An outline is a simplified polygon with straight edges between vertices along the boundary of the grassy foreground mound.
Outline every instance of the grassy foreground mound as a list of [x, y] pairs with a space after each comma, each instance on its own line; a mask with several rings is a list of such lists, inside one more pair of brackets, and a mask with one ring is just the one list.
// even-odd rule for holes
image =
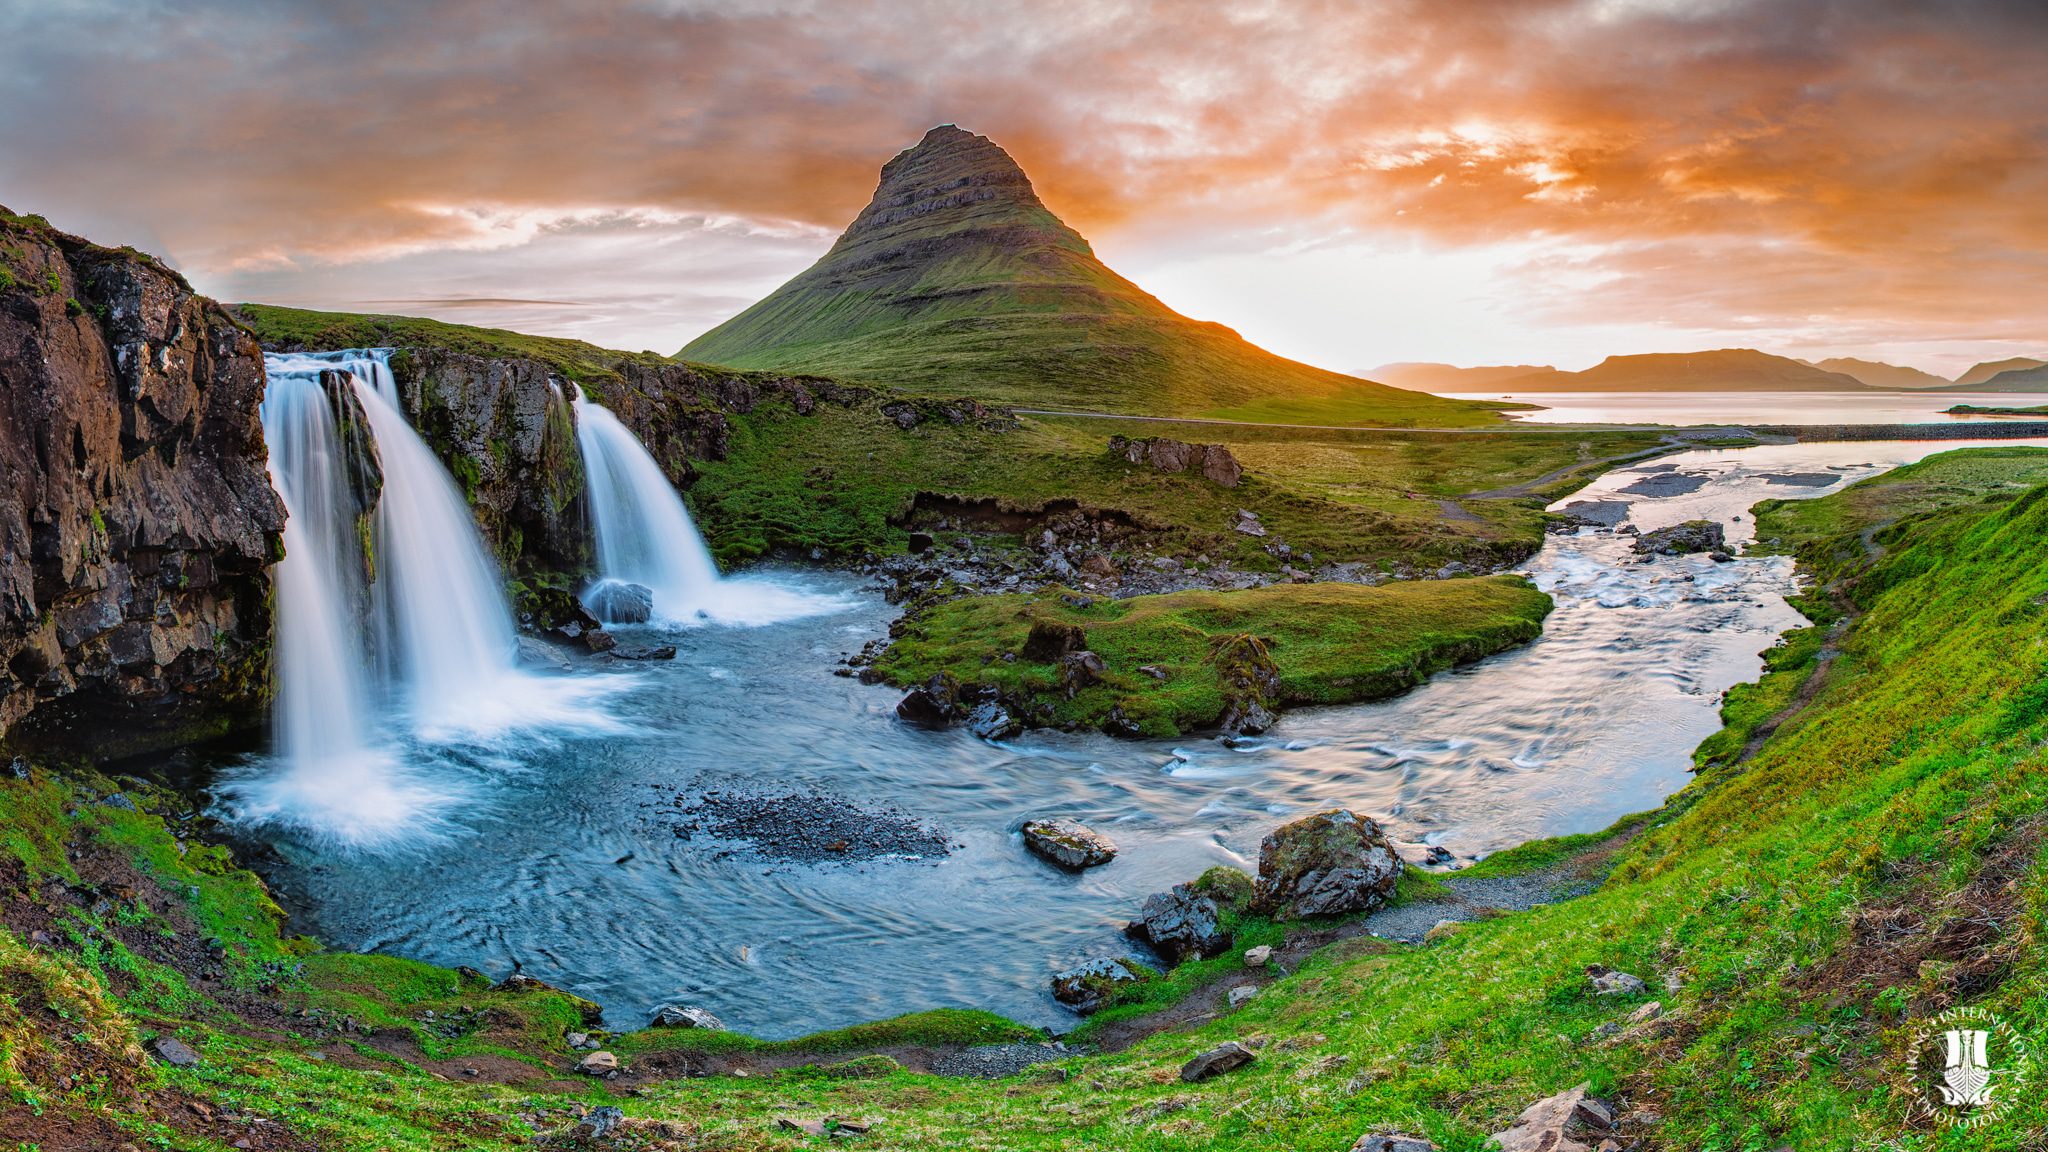
[[[877, 665], [892, 683], [908, 688], [944, 674], [968, 689], [990, 687], [1038, 726], [1117, 729], [1161, 738], [1218, 726], [1233, 707], [1347, 703], [1399, 694], [1443, 670], [1535, 639], [1551, 599], [1516, 576], [1363, 585], [1334, 583], [1279, 585], [1234, 592], [1187, 591], [1119, 600], [1095, 600], [1063, 591], [976, 597], [941, 603], [914, 615]], [[1060, 666], [1060, 655], [1082, 650], [1095, 652], [1106, 667], [1079, 680]]]
[[[753, 1075], [585, 1081], [571, 1075], [562, 1031], [589, 1027], [574, 999], [387, 958], [339, 956], [279, 933], [276, 910], [253, 879], [170, 823], [95, 785], [61, 785], [40, 774], [1, 781], [0, 1137], [44, 1148], [164, 1148], [513, 1149], [568, 1126], [571, 1107], [613, 1103], [639, 1124], [615, 1148], [793, 1149], [827, 1144], [776, 1122], [841, 1117], [871, 1122], [866, 1148], [1345, 1150], [1362, 1131], [1404, 1128], [1455, 1152], [1476, 1152], [1532, 1100], [1581, 1082], [1622, 1105], [1623, 1135], [1659, 1148], [1725, 1152], [1889, 1148], [1916, 1152], [2036, 1149], [2048, 1122], [2038, 1065], [1982, 1128], [1942, 1127], [1928, 1110], [1934, 1077], [1908, 1074], [1911, 1038], [1942, 1009], [1982, 1007], [2041, 1051], [2048, 1042], [2048, 969], [2041, 946], [2048, 822], [2048, 486], [1872, 521], [1870, 489], [1816, 500], [1829, 524], [1876, 547], [1847, 556], [1814, 537], [1815, 603], [1843, 613], [1836, 659], [1786, 658], [1767, 676], [1799, 686], [1766, 739], [1613, 836], [1575, 838], [1505, 853], [1471, 871], [1499, 874], [1600, 846], [1613, 862], [1605, 883], [1580, 899], [1463, 925], [1423, 948], [1353, 940], [1313, 955], [1242, 1008], [1104, 1055], [1076, 1055], [992, 1084], [905, 1072], [846, 1037], [813, 1041], [837, 1066], [762, 1068]], [[1010, 1038], [1020, 1033], [988, 1017], [945, 1013], [881, 1028], [877, 1048], [915, 1036]], [[1254, 1047], [1252, 1065], [1197, 1086], [1178, 1081], [1180, 1062], [1229, 1038]], [[1585, 965], [1608, 964], [1648, 981], [1639, 995], [1596, 996]], [[140, 1054], [163, 1035], [189, 1043], [202, 1062], [177, 1068]], [[667, 1036], [616, 1038], [629, 1069], [677, 1045]], [[1767, 508], [1765, 534], [1787, 531]]]

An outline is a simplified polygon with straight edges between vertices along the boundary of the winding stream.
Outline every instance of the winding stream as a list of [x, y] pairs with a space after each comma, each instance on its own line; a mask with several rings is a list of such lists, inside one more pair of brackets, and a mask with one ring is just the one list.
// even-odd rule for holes
[[[831, 675], [833, 662], [884, 631], [894, 611], [848, 576], [789, 572], [758, 577], [841, 598], [841, 611], [762, 627], [702, 626], [680, 633], [673, 663], [583, 672], [618, 682], [605, 707], [627, 731], [436, 752], [433, 770], [471, 781], [472, 804], [449, 821], [456, 831], [398, 855], [355, 854], [287, 837], [271, 878], [307, 928], [336, 947], [382, 951], [503, 974], [513, 966], [606, 1004], [613, 1027], [633, 1027], [663, 1001], [701, 1003], [737, 1029], [776, 1038], [937, 1006], [982, 1006], [1031, 1023], [1065, 1027], [1074, 1020], [1045, 994], [1046, 976], [1076, 959], [1132, 948], [1117, 931], [1145, 895], [1220, 862], [1248, 866], [1265, 831], [1296, 815], [1339, 804], [1377, 816], [1403, 842], [1440, 844], [1466, 859], [1537, 837], [1592, 830], [1655, 804], [1687, 782], [1690, 749], [1716, 728], [1720, 692], [1760, 672], [1759, 652], [1800, 619], [1782, 600], [1794, 577], [1788, 559], [1679, 557], [1634, 564], [1627, 537], [1589, 531], [1551, 539], [1524, 570], [1558, 602], [1541, 639], [1386, 702], [1293, 713], [1258, 741], [1153, 743], [1038, 733], [1001, 746], [901, 725], [892, 715], [898, 692]], [[1640, 530], [1705, 516], [1748, 538], [1748, 507], [1763, 497], [1814, 497], [1954, 443], [1801, 444], [1684, 453], [1613, 472], [1565, 501], [1621, 499]], [[760, 859], [735, 842], [678, 837], [668, 807], [709, 790], [826, 792], [871, 808], [898, 807], [940, 828], [956, 847], [943, 858], [797, 864]], [[1123, 851], [1113, 864], [1073, 877], [1023, 852], [1014, 830], [1028, 816], [1074, 814], [1114, 837]]]

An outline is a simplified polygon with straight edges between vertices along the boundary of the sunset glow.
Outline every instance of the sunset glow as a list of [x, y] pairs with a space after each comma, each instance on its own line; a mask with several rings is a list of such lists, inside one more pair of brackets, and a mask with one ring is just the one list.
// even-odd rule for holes
[[2037, 64], [2048, 17], [2038, 5], [1598, 0], [1405, 3], [707, 4], [685, 1], [555, 4], [514, 16], [478, 1], [377, 9], [353, 4], [135, 5], [78, 1], [65, 21], [29, 4], [0, 9], [0, 202], [71, 229], [165, 254], [211, 295], [317, 307], [414, 313], [670, 352], [812, 262], [868, 197], [878, 165], [937, 123], [955, 122], [1002, 143], [1031, 174], [1048, 206], [1091, 238], [1107, 261], [1185, 313], [1226, 323], [1277, 352], [1349, 372], [1396, 360], [1587, 365], [1605, 354], [1745, 345], [1797, 356], [1862, 355], [1951, 373], [1976, 361], [2045, 351], [2039, 301], [2048, 276], [2048, 75]]

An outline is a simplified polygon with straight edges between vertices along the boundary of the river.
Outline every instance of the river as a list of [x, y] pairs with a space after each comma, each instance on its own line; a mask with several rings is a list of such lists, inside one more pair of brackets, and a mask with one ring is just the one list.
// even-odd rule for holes
[[[1142, 742], [1044, 732], [995, 746], [961, 733], [914, 730], [892, 716], [898, 693], [831, 674], [834, 662], [884, 631], [894, 611], [851, 577], [802, 571], [761, 575], [839, 602], [828, 614], [764, 627], [701, 627], [681, 633], [673, 663], [593, 666], [577, 675], [612, 678], [607, 707], [626, 730], [413, 751], [469, 800], [408, 852], [359, 854], [284, 834], [270, 877], [304, 928], [336, 947], [380, 951], [504, 975], [514, 967], [606, 1004], [613, 1027], [635, 1027], [656, 1004], [680, 1000], [708, 1007], [736, 1029], [776, 1038], [939, 1006], [981, 1006], [1030, 1023], [1066, 1027], [1074, 1020], [1045, 993], [1049, 974], [1081, 958], [1131, 951], [1118, 932], [1144, 896], [1219, 863], [1251, 866], [1261, 835], [1290, 818], [1339, 804], [1374, 816], [1407, 845], [1440, 844], [1467, 860], [1539, 836], [1589, 831], [1655, 805], [1688, 781], [1689, 750], [1716, 728], [1720, 693], [1760, 672], [1760, 652], [1801, 619], [1783, 601], [1795, 577], [1785, 558], [1670, 558], [1635, 564], [1627, 537], [1589, 531], [1552, 538], [1523, 570], [1558, 603], [1541, 639], [1386, 702], [1294, 712], [1259, 740]], [[1610, 473], [1567, 500], [1624, 500], [1643, 531], [1698, 516], [1719, 520], [1746, 539], [1749, 506], [1766, 497], [1812, 497], [1955, 444], [1893, 441], [1684, 452]], [[711, 791], [824, 794], [926, 820], [954, 847], [942, 857], [799, 863], [767, 859], [672, 812]], [[1114, 863], [1077, 876], [1057, 871], [1024, 852], [1015, 830], [1027, 817], [1075, 815], [1112, 836], [1123, 849]]]

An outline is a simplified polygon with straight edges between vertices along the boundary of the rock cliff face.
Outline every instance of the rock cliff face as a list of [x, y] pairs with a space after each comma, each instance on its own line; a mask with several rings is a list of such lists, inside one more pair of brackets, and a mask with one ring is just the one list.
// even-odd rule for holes
[[546, 365], [527, 359], [492, 359], [440, 349], [409, 349], [393, 355], [392, 366], [407, 416], [460, 483], [486, 540], [501, 563], [511, 570], [580, 570], [590, 562], [592, 547], [583, 498], [584, 477], [566, 385], [552, 377]]
[[146, 256], [99, 247], [0, 208], [0, 663], [0, 735], [9, 745], [104, 759], [149, 750], [261, 721], [268, 694], [270, 562], [279, 554], [284, 513], [269, 484], [258, 408], [266, 382], [257, 342], [216, 303], [194, 294], [182, 277]]

